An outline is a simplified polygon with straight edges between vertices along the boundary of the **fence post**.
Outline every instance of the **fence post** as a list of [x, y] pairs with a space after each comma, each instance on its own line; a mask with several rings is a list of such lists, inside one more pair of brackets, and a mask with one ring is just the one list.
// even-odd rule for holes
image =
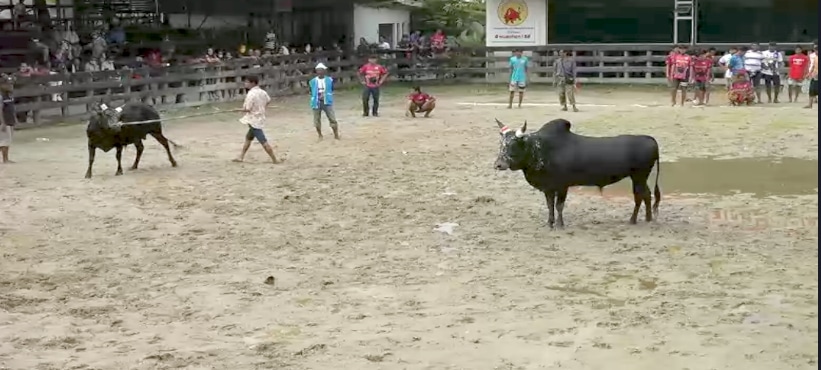
[[647, 60], [646, 65], [648, 72], [645, 72], [645, 78], [648, 79], [652, 78], [652, 72], [649, 72], [650, 68], [654, 67], [653, 66], [652, 57], [653, 59], [653, 51], [649, 50], [646, 53]]

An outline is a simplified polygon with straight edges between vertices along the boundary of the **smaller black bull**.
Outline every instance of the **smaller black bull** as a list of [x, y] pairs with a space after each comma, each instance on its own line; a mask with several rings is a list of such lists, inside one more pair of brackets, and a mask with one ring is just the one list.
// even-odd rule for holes
[[[159, 113], [152, 107], [142, 102], [134, 102], [123, 105], [119, 113], [114, 109], [108, 107], [101, 103], [91, 105], [91, 115], [87, 128], [89, 159], [88, 168], [84, 178], [91, 178], [96, 149], [100, 149], [107, 152], [114, 148], [116, 149], [117, 169], [115, 175], [122, 175], [123, 171], [121, 163], [123, 148], [132, 143], [136, 148], [136, 155], [134, 163], [131, 169], [137, 169], [144, 149], [143, 141], [147, 135], [153, 136], [165, 149], [172, 167], [176, 167], [177, 163], [174, 158], [169, 147], [169, 142], [176, 148], [177, 144], [163, 136]], [[156, 120], [155, 122], [128, 125], [129, 122], [138, 122]]]
[[[631, 178], [635, 204], [630, 223], [635, 225], [641, 204], [645, 203], [646, 221], [653, 221], [653, 212], [657, 214], [661, 195], [658, 183], [660, 169], [658, 144], [653, 137], [644, 135], [621, 135], [613, 137], [587, 137], [570, 132], [571, 123], [563, 118], [547, 122], [540, 130], [526, 135], [527, 122], [516, 132], [497, 120], [501, 133], [500, 151], [494, 167], [498, 170], [521, 170], [529, 184], [545, 194], [549, 214], [548, 224], [552, 228], [556, 222], [553, 209], [558, 209], [558, 227], [564, 227], [563, 212], [569, 186], [595, 186], [602, 189], [627, 177]], [[654, 192], [655, 202], [650, 210], [651, 194], [647, 181], [654, 165], [658, 165]]]

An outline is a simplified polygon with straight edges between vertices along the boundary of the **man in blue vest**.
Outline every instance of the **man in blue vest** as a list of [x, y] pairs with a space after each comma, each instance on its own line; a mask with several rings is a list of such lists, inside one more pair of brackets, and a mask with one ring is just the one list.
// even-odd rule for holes
[[333, 107], [333, 79], [326, 75], [327, 71], [327, 67], [323, 63], [319, 63], [315, 69], [317, 76], [310, 80], [309, 84], [311, 95], [311, 101], [310, 105], [313, 112], [313, 121], [319, 140], [323, 139], [321, 127], [321, 114], [324, 112], [329, 121], [330, 126], [333, 132], [335, 139], [339, 140], [338, 126]]

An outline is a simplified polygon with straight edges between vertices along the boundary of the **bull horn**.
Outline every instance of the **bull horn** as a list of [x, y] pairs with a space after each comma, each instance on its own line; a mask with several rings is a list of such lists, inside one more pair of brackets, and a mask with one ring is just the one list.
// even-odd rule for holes
[[497, 119], [495, 119], [495, 121], [500, 129], [504, 127], [505, 126], [502, 122]]
[[516, 135], [517, 137], [521, 137], [524, 136], [525, 133], [527, 128], [527, 122], [525, 121], [521, 129], [520, 129], [516, 131]]

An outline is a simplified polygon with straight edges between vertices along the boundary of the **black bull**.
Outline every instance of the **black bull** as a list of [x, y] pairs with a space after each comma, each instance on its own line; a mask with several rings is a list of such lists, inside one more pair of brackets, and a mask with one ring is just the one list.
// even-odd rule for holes
[[[644, 202], [647, 222], [652, 221], [653, 213], [657, 214], [661, 195], [658, 182], [660, 169], [658, 144], [653, 137], [644, 135], [623, 135], [612, 137], [587, 137], [570, 132], [571, 123], [563, 119], [556, 119], [547, 123], [539, 130], [531, 134], [525, 134], [527, 122], [516, 132], [497, 120], [496, 121], [501, 130], [501, 147], [495, 166], [497, 170], [522, 170], [528, 183], [545, 194], [549, 214], [548, 223], [551, 228], [555, 224], [554, 209], [558, 209], [558, 227], [564, 227], [563, 212], [569, 186], [597, 186], [600, 190], [627, 177], [631, 178], [635, 204], [630, 223], [635, 225], [640, 206]], [[650, 209], [651, 195], [647, 181], [654, 165], [658, 165], [654, 192], [655, 202]]]
[[[87, 128], [89, 162], [85, 178], [91, 178], [96, 149], [100, 149], [107, 152], [114, 148], [116, 149], [117, 168], [115, 175], [123, 175], [121, 162], [123, 148], [132, 143], [136, 148], [136, 157], [132, 169], [137, 169], [144, 149], [142, 141], [149, 135], [153, 136], [165, 149], [172, 166], [176, 168], [177, 164], [169, 148], [169, 142], [176, 148], [177, 144], [165, 137], [162, 132], [162, 127], [159, 114], [153, 107], [141, 102], [125, 103], [117, 119], [117, 113], [111, 109], [98, 105], [92, 105], [92, 113]], [[157, 120], [154, 122], [130, 125], [126, 124], [119, 125], [117, 121], [124, 123], [146, 121]]]

